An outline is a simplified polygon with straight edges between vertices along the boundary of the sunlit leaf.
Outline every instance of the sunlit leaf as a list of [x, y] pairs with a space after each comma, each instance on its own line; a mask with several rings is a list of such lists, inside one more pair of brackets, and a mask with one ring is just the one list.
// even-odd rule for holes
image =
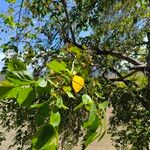
[[108, 105], [108, 101], [105, 101], [103, 102], [98, 105], [99, 109], [105, 109]]
[[55, 127], [59, 125], [61, 120], [61, 116], [59, 112], [56, 112], [56, 113], [52, 111], [50, 117], [50, 124]]
[[41, 87], [46, 87], [47, 83], [47, 82], [44, 78], [40, 78], [37, 80], [37, 84]]
[[15, 59], [11, 59], [8, 63], [8, 65], [7, 66], [9, 71], [21, 71], [26, 70], [26, 66], [25, 63], [24, 63], [20, 61]]
[[54, 72], [58, 72], [58, 73], [62, 71], [65, 71], [66, 69], [66, 64], [63, 62], [61, 62], [61, 63], [55, 60], [53, 61], [51, 61], [51, 62], [47, 64], [48, 68], [54, 71]]
[[34, 82], [34, 78], [33, 77], [29, 72], [25, 71], [11, 71], [6, 74], [6, 79], [10, 82], [15, 84], [24, 85], [33, 84]]
[[11, 16], [9, 16], [4, 19], [5, 24], [6, 24], [13, 28], [15, 27], [15, 23], [13, 17]]

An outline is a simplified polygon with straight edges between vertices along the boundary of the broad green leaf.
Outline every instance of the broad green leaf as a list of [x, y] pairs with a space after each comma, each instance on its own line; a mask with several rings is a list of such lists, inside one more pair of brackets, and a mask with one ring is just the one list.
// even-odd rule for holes
[[17, 87], [14, 87], [14, 89], [13, 87], [7, 95], [6, 98], [17, 98], [18, 92], [18, 90], [21, 88]]
[[7, 66], [9, 71], [21, 71], [26, 70], [26, 66], [25, 63], [21, 62], [20, 60], [12, 59], [8, 62], [8, 65]]
[[69, 49], [69, 51], [75, 53], [77, 58], [80, 59], [81, 57], [81, 52], [79, 51], [81, 51], [78, 47], [74, 46], [71, 46]]
[[55, 127], [56, 127], [60, 124], [61, 118], [61, 116], [59, 112], [56, 112], [56, 113], [52, 111], [50, 117], [50, 124]]
[[85, 148], [97, 138], [98, 134], [97, 132], [92, 132], [88, 135], [90, 136], [87, 136], [87, 137], [84, 144], [85, 146]]
[[67, 70], [66, 69], [66, 64], [63, 62], [61, 62], [61, 63], [55, 60], [53, 61], [51, 61], [51, 62], [47, 64], [48, 68], [54, 71], [55, 72], [59, 73], [59, 72]]
[[93, 102], [90, 96], [86, 94], [85, 94], [83, 95], [82, 96], [82, 101], [88, 111], [89, 110], [92, 108], [93, 104]]
[[35, 82], [34, 79], [30, 73], [26, 71], [11, 71], [6, 74], [6, 79], [10, 82], [15, 84], [24, 85], [33, 84]]
[[40, 78], [37, 80], [37, 84], [41, 87], [46, 87], [47, 86], [47, 82], [44, 78]]
[[20, 88], [18, 92], [17, 103], [18, 101], [19, 105], [29, 106], [32, 102], [34, 99], [35, 101], [36, 96], [35, 92], [33, 88]]
[[92, 105], [93, 105], [93, 102], [90, 96], [86, 94], [83, 94], [82, 97], [82, 104], [81, 102], [78, 106], [77, 105], [74, 109], [75, 112], [78, 108], [79, 109], [85, 105], [86, 109], [89, 110], [90, 110]]
[[4, 99], [5, 98], [6, 98], [9, 93], [13, 88], [14, 87], [6, 87], [0, 86], [0, 100]]
[[96, 117], [92, 124], [91, 125], [88, 129], [89, 130], [93, 132], [95, 132], [98, 128], [99, 127], [101, 122], [100, 121], [99, 117], [96, 115]]
[[99, 109], [103, 109], [104, 110], [108, 105], [108, 101], [105, 101], [103, 102], [98, 105]]
[[[45, 125], [39, 129], [34, 137], [33, 136], [32, 143], [32, 149], [35, 150], [47, 150], [45, 149], [49, 147], [49, 146], [54, 144], [55, 146], [57, 143], [56, 144], [57, 140], [57, 133], [55, 129], [52, 125], [48, 124], [46, 125]], [[54, 148], [54, 146], [51, 147]]]
[[88, 104], [92, 104], [93, 102], [90, 96], [86, 94], [83, 94], [82, 96], [82, 100], [83, 104], [86, 104], [84, 105]]
[[48, 103], [46, 103], [42, 105], [41, 103], [41, 106], [33, 107], [36, 108], [38, 110], [37, 113], [36, 122], [38, 126], [43, 126], [41, 125], [45, 124], [46, 121], [49, 116], [49, 107]]

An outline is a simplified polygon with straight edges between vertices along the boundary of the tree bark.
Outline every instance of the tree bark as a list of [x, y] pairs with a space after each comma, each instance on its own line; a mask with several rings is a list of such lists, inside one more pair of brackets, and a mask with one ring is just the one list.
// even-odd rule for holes
[[[149, 102], [150, 98], [150, 32], [148, 32], [147, 35], [148, 41], [147, 48], [148, 52], [147, 61], [147, 74], [148, 80], [147, 89], [146, 98]], [[148, 102], [148, 104], [149, 104], [149, 103]]]

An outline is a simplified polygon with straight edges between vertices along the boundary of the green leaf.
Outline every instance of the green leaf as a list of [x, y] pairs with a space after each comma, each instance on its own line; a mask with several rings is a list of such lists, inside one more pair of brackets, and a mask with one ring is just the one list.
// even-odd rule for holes
[[34, 101], [36, 97], [35, 90], [32, 89], [34, 88], [20, 88], [18, 92], [17, 101], [19, 104], [19, 105], [28, 106], [32, 103], [33, 99]]
[[37, 80], [37, 84], [41, 87], [46, 87], [47, 86], [47, 82], [44, 78], [40, 78]]
[[86, 104], [84, 105], [88, 104], [92, 104], [93, 102], [90, 96], [86, 94], [83, 94], [82, 97], [83, 104]]
[[66, 94], [67, 94], [69, 98], [71, 98], [75, 99], [75, 98], [71, 92], [67, 91]]
[[93, 104], [93, 102], [90, 96], [86, 94], [82, 95], [82, 101], [85, 106], [87, 110], [90, 110]]
[[53, 61], [51, 61], [51, 62], [47, 64], [48, 68], [53, 70], [53, 71], [58, 73], [62, 71], [65, 71], [66, 69], [66, 64], [63, 62], [61, 62], [61, 63], [55, 60]]
[[57, 150], [57, 146], [56, 145], [52, 143], [52, 144], [47, 143], [41, 150]]
[[48, 124], [46, 125], [45, 125], [38, 130], [36, 134], [32, 140], [32, 149], [35, 150], [45, 150], [50, 147], [52, 146], [52, 148], [55, 148], [54, 145], [57, 145], [57, 133], [53, 126], [49, 124]]
[[82, 97], [82, 104], [81, 102], [78, 106], [77, 105], [74, 109], [75, 112], [78, 108], [79, 109], [85, 105], [86, 109], [89, 110], [90, 110], [92, 105], [93, 105], [93, 102], [90, 96], [86, 94], [83, 94]]
[[103, 109], [107, 108], [108, 104], [108, 101], [105, 101], [103, 102], [98, 105], [99, 109], [105, 110]]
[[6, 98], [9, 93], [13, 88], [14, 87], [6, 87], [0, 86], [0, 100], [4, 99], [5, 98]]
[[41, 126], [46, 123], [44, 122], [47, 122], [47, 118], [49, 117], [49, 105], [48, 104], [44, 104], [43, 106], [35, 108], [37, 109], [36, 122], [38, 126]]
[[75, 53], [77, 58], [80, 59], [81, 57], [81, 52], [79, 51], [81, 51], [78, 47], [74, 46], [71, 46], [69, 49], [69, 51]]
[[34, 109], [35, 108], [40, 108], [44, 106], [45, 104], [46, 103], [42, 103], [40, 104], [34, 104], [29, 107]]
[[16, 84], [22, 85], [26, 85], [33, 84], [35, 82], [34, 79], [30, 73], [26, 71], [11, 71], [6, 74], [6, 79], [10, 82]]
[[96, 113], [97, 109], [96, 111], [96, 107], [93, 103], [92, 106], [90, 110], [90, 114], [88, 120], [89, 121], [84, 122], [83, 127], [86, 128], [87, 128], [92, 125], [95, 120], [97, 115]]
[[3, 53], [7, 52], [8, 50], [12, 50], [17, 53], [18, 53], [18, 47], [14, 45], [9, 42], [7, 43], [2, 45], [1, 48], [3, 49]]
[[85, 146], [85, 148], [97, 138], [98, 134], [97, 132], [90, 132], [89, 136], [87, 136], [87, 137], [84, 144]]
[[13, 17], [11, 16], [7, 16], [4, 20], [5, 24], [6, 24], [13, 28], [15, 27], [15, 23]]
[[138, 148], [136, 146], [132, 145], [130, 150], [138, 150]]
[[67, 109], [69, 108], [67, 107], [63, 104], [63, 101], [61, 97], [57, 97], [56, 105], [58, 108], [62, 108], [66, 110]]
[[75, 98], [71, 92], [71, 87], [69, 86], [63, 86], [63, 90], [65, 91], [69, 98], [71, 98], [75, 99]]
[[6, 2], [11, 3], [15, 3], [17, 1], [15, 0], [6, 0]]
[[21, 71], [26, 70], [26, 66], [25, 63], [21, 62], [20, 60], [12, 59], [8, 62], [8, 65], [7, 66], [9, 71]]
[[50, 124], [55, 127], [56, 127], [60, 124], [61, 118], [61, 116], [59, 112], [56, 112], [56, 113], [52, 111], [50, 117]]
[[83, 107], [84, 105], [85, 104], [81, 103], [79, 105], [74, 108], [74, 112], [75, 111]]
[[17, 98], [19, 87], [15, 87], [14, 88], [13, 87], [7, 95], [6, 98]]
[[93, 132], [95, 132], [98, 128], [99, 127], [101, 122], [100, 121], [99, 117], [96, 115], [95, 119], [91, 125], [91, 126], [87, 129]]

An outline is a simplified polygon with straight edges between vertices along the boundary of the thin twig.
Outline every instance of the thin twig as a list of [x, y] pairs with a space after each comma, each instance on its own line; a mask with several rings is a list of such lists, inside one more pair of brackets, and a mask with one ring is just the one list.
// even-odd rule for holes
[[16, 32], [17, 37], [18, 39], [18, 33], [19, 35], [18, 30], [18, 25], [20, 22], [21, 18], [21, 14], [24, 1], [25, 0], [22, 0], [21, 3], [19, 13], [19, 18], [18, 19]]

